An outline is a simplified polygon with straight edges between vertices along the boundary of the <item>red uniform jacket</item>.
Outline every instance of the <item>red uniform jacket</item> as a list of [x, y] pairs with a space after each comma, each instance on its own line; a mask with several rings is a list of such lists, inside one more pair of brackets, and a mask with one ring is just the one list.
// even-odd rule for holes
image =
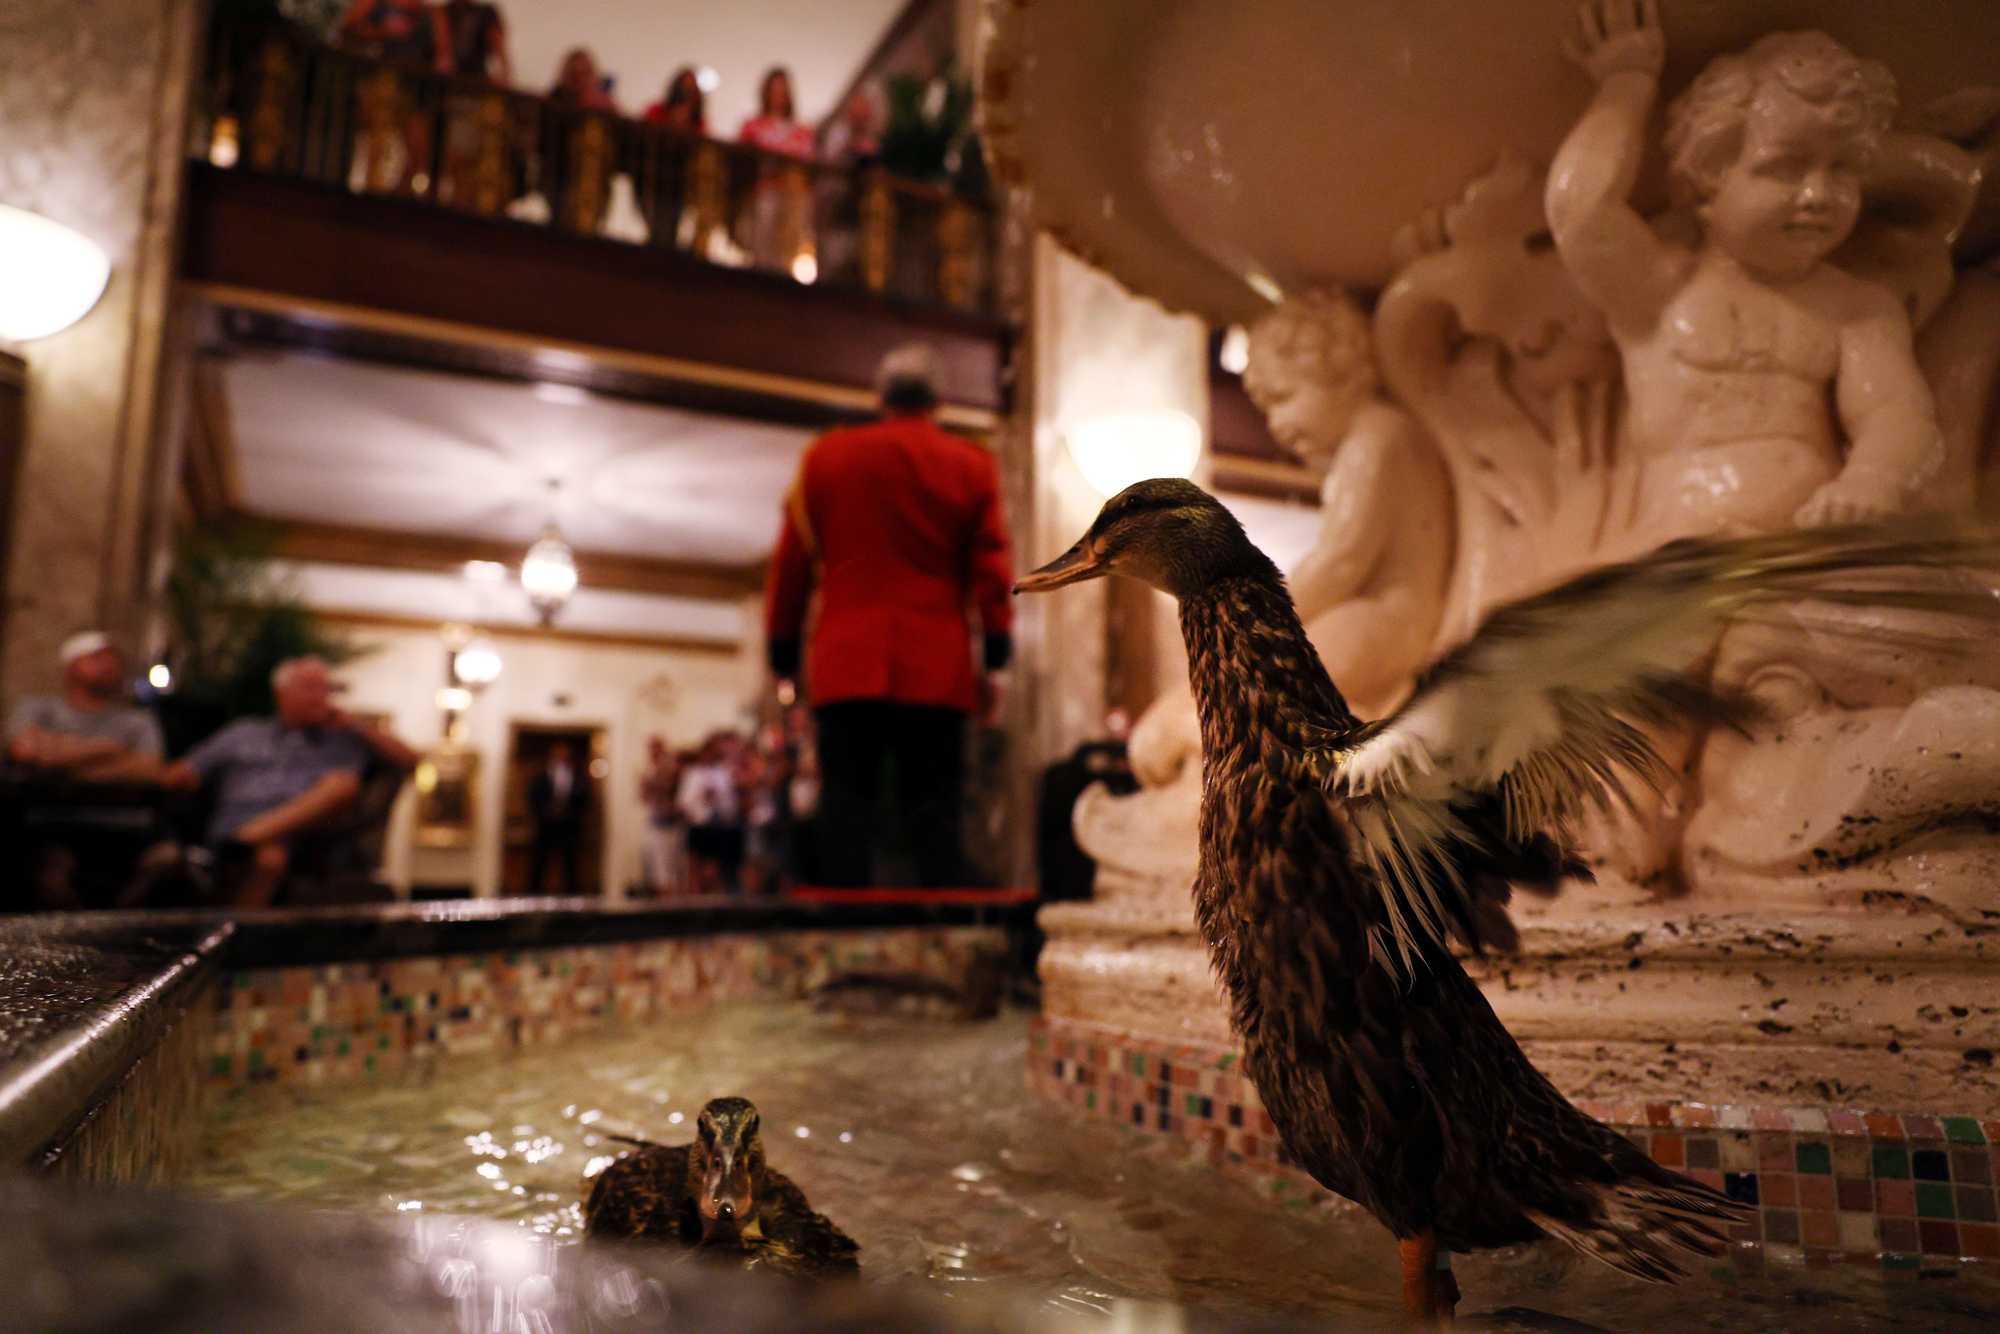
[[941, 431], [925, 417], [896, 416], [874, 424], [830, 432], [808, 447], [786, 513], [767, 586], [766, 627], [774, 668], [790, 676], [814, 582], [819, 586], [820, 605], [805, 666], [809, 697], [815, 705], [858, 698], [973, 710], [979, 701], [967, 611], [976, 611], [990, 668], [1005, 664], [1011, 625], [1011, 564], [995, 462], [982, 448]]

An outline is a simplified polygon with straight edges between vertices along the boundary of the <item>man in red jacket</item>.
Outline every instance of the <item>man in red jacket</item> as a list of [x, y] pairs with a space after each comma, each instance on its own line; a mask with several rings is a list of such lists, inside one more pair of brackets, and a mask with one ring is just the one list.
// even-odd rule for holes
[[911, 344], [885, 357], [878, 380], [883, 418], [869, 425], [832, 431], [809, 446], [790, 494], [767, 588], [767, 639], [772, 670], [782, 680], [797, 676], [808, 598], [817, 583], [819, 605], [804, 666], [815, 717], [823, 785], [819, 811], [820, 881], [832, 886], [871, 884], [874, 816], [885, 761], [893, 757], [900, 808], [910, 825], [921, 881], [930, 886], [962, 885], [960, 822], [967, 715], [993, 701], [994, 685], [975, 670], [968, 610], [978, 615], [984, 673], [1001, 671], [1011, 657], [1011, 563], [995, 462], [986, 450], [938, 429], [934, 363], [928, 348]]

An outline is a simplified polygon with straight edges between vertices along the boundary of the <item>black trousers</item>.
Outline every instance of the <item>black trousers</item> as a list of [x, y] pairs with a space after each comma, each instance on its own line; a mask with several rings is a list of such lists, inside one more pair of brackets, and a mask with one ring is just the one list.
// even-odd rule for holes
[[546, 887], [546, 870], [551, 859], [558, 863], [562, 872], [562, 895], [573, 897], [578, 894], [578, 860], [582, 830], [572, 825], [544, 825], [536, 830], [532, 849], [530, 879], [526, 894], [540, 896], [550, 892]]
[[875, 883], [874, 853], [880, 843], [878, 812], [886, 764], [893, 762], [896, 779], [895, 804], [910, 835], [921, 884], [944, 888], [964, 884], [960, 829], [967, 715], [960, 710], [876, 700], [834, 702], [814, 709], [822, 784], [815, 840], [818, 882], [828, 886], [865, 886]]

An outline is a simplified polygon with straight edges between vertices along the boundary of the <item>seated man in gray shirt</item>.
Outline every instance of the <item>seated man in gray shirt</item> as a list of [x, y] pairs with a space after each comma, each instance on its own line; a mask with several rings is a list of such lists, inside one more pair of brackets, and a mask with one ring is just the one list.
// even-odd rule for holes
[[14, 708], [7, 725], [7, 756], [14, 764], [88, 781], [148, 781], [156, 774], [163, 747], [160, 728], [152, 713], [122, 701], [126, 680], [123, 658], [106, 634], [89, 630], [66, 639], [59, 650], [63, 674], [62, 694], [26, 697]]
[[404, 770], [415, 766], [417, 755], [389, 734], [353, 723], [333, 705], [334, 684], [324, 660], [307, 656], [282, 663], [272, 677], [278, 712], [275, 717], [242, 719], [228, 725], [166, 770], [162, 781], [173, 788], [214, 787], [215, 806], [206, 837], [211, 846], [233, 842], [248, 845], [252, 854], [250, 876], [237, 895], [238, 906], [254, 907], [270, 905], [283, 878], [296, 839], [328, 824], [355, 800], [371, 755]]

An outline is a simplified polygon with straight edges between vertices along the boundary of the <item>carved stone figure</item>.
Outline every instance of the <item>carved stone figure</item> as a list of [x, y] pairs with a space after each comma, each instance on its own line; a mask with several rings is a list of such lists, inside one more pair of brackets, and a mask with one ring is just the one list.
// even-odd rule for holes
[[[1311, 640], [1362, 717], [1382, 716], [1398, 704], [1433, 648], [1442, 617], [1454, 547], [1451, 481], [1436, 447], [1412, 417], [1380, 398], [1367, 317], [1348, 295], [1331, 289], [1305, 292], [1278, 305], [1252, 327], [1245, 389], [1266, 415], [1273, 438], [1303, 461], [1323, 471], [1320, 533], [1313, 547], [1287, 576]], [[1135, 726], [1130, 748], [1135, 773], [1148, 788], [1176, 787], [1164, 804], [1190, 815], [1199, 797], [1192, 758], [1200, 749], [1192, 700], [1183, 688], [1157, 700]], [[1135, 802], [1148, 809], [1161, 803], [1142, 793], [1129, 798], [1092, 797], [1078, 818], [1085, 849], [1120, 841], [1105, 824], [1157, 831], [1155, 817], [1112, 808]]]
[[1469, 186], [1460, 200], [1402, 229], [1396, 248], [1406, 263], [1378, 301], [1374, 322], [1378, 355], [1387, 385], [1436, 439], [1452, 473], [1457, 519], [1456, 559], [1438, 649], [1467, 638], [1488, 608], [1534, 586], [1546, 571], [1571, 569], [1599, 543], [1609, 497], [1616, 357], [1601, 315], [1584, 298], [1546, 242], [1540, 174], [1521, 158], [1509, 157]]
[[1585, 294], [1604, 312], [1622, 357], [1628, 408], [1626, 435], [1640, 472], [1631, 538], [1647, 547], [1683, 535], [1855, 520], [1911, 508], [1943, 461], [1932, 401], [1912, 352], [1909, 321], [1893, 293], [1827, 263], [1859, 219], [1865, 174], [1895, 111], [1895, 89], [1888, 72], [1817, 33], [1772, 33], [1740, 55], [1715, 59], [1668, 111], [1666, 139], [1672, 195], [1699, 219], [1701, 239], [1690, 245], [1659, 235], [1630, 203], [1666, 51], [1652, 0], [1606, 0], [1580, 7], [1573, 55], [1598, 82], [1597, 94], [1558, 154], [1547, 189], [1548, 218], [1560, 255]]
[[[1614, 521], [1607, 555], [1643, 550], [1680, 536], [1872, 518], [1937, 504], [1948, 459], [1932, 396], [1913, 348], [1909, 315], [1934, 310], [1950, 282], [1947, 241], [1970, 208], [1969, 178], [1949, 145], [1904, 135], [1884, 149], [1896, 98], [1887, 69], [1854, 56], [1820, 33], [1778, 33], [1712, 62], [1668, 111], [1666, 141], [1674, 202], [1698, 220], [1699, 239], [1680, 240], [1642, 219], [1629, 202], [1665, 49], [1651, 1], [1604, 0], [1579, 8], [1572, 54], [1598, 82], [1597, 95], [1558, 155], [1547, 195], [1556, 248], [1584, 291], [1604, 310], [1624, 364], [1633, 501]], [[1983, 819], [1976, 766], [1940, 767], [1940, 704], [1959, 715], [1958, 731], [1978, 749], [2000, 710], [1979, 695], [1984, 683], [1916, 652], [1862, 665], [1813, 652], [1806, 613], [1790, 637], [1748, 628], [1727, 638], [1716, 671], [1766, 688], [1774, 717], [1749, 737], [1692, 737], [1687, 788], [1607, 833], [1627, 879], [1674, 873], [1660, 888], [1744, 891], [1868, 864], [1864, 875], [1895, 877], [1884, 857], [1912, 839]], [[1868, 188], [1918, 203], [1887, 224], [1856, 237]], [[1929, 629], [1948, 641], [1948, 628], [1899, 625], [1905, 639]], [[1840, 253], [1871, 278], [1836, 267]]]

